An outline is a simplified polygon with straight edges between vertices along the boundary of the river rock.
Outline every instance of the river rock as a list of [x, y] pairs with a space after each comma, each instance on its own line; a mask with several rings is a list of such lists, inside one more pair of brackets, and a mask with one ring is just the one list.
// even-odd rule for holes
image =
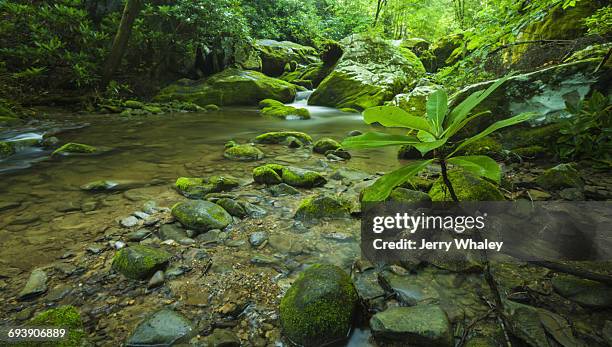
[[339, 149], [341, 146], [336, 140], [329, 138], [321, 138], [315, 142], [313, 147], [313, 151], [317, 153], [324, 154], [328, 151], [333, 150]]
[[241, 345], [240, 339], [237, 337], [235, 333], [228, 329], [215, 329], [212, 334], [204, 338], [203, 343], [203, 347], [240, 347]]
[[380, 281], [382, 285], [395, 295], [398, 301], [407, 306], [413, 306], [425, 302], [431, 303], [437, 301], [440, 296], [436, 289], [418, 282], [414, 276], [406, 275], [399, 275], [389, 271], [383, 271], [380, 276]]
[[282, 75], [286, 70], [286, 65], [296, 64], [304, 65], [319, 62], [318, 53], [313, 47], [305, 46], [289, 41], [278, 41], [266, 39], [264, 40], [257, 40], [254, 48], [258, 51], [262, 61], [262, 72], [267, 75], [276, 77]]
[[400, 107], [411, 115], [414, 116], [422, 117], [426, 115], [426, 105], [427, 99], [430, 95], [436, 91], [441, 89], [441, 86], [433, 85], [426, 85], [422, 86], [418, 86], [408, 93], [404, 94], [399, 94], [394, 97], [391, 103], [392, 105]]
[[324, 185], [328, 182], [323, 176], [318, 173], [314, 171], [293, 167], [283, 167], [282, 172], [282, 178], [283, 182], [291, 186], [305, 188], [310, 188], [319, 187]]
[[432, 199], [428, 194], [423, 192], [399, 187], [394, 189], [390, 194], [388, 200], [393, 202], [409, 204], [414, 203], [431, 203]]
[[282, 131], [280, 132], [270, 132], [262, 134], [257, 136], [254, 141], [257, 143], [266, 144], [280, 144], [285, 143], [288, 137], [294, 137], [306, 144], [312, 143], [312, 138], [308, 135], [302, 132], [292, 131]]
[[187, 228], [198, 231], [203, 232], [213, 229], [223, 229], [229, 225], [232, 221], [232, 217], [228, 212], [218, 205], [207, 201], [192, 200], [190, 201], [177, 203], [172, 209], [172, 214], [181, 224]]
[[222, 106], [239, 105], [247, 105], [256, 106], [262, 99], [274, 99], [286, 103], [292, 102], [296, 94], [296, 86], [285, 81], [267, 76], [255, 71], [246, 71], [230, 68], [207, 78], [196, 81], [183, 79], [163, 89], [153, 100], [164, 102], [175, 100], [192, 102], [200, 106], [214, 104]]
[[590, 307], [601, 308], [612, 307], [612, 288], [601, 283], [568, 275], [559, 275], [552, 279], [552, 283], [554, 290], [562, 296], [583, 306]]
[[309, 104], [342, 108], [350, 108], [361, 110], [371, 107], [381, 105], [406, 88], [414, 87], [419, 77], [425, 74], [425, 70], [419, 59], [410, 50], [394, 46], [391, 42], [365, 35], [356, 34], [346, 38], [340, 42], [344, 49], [344, 53], [329, 76], [324, 79], [309, 99]]
[[153, 276], [152, 276], [147, 285], [147, 289], [152, 289], [161, 286], [164, 282], [165, 280], [164, 271], [160, 270], [157, 270]]
[[296, 219], [304, 221], [308, 221], [313, 219], [330, 218], [347, 218], [350, 216], [349, 205], [348, 203], [339, 198], [323, 194], [304, 199], [300, 204], [295, 214]]
[[[466, 172], [459, 170], [451, 170], [447, 173], [459, 201], [501, 201], [506, 199], [496, 186], [491, 183]], [[451, 197], [443, 182], [442, 178], [438, 178], [433, 185], [429, 192], [432, 201], [452, 201]]]
[[168, 265], [171, 255], [163, 250], [146, 246], [138, 245], [135, 245], [122, 249], [116, 252], [112, 262], [112, 269], [131, 279], [146, 279], [153, 275], [156, 271], [164, 269]]
[[274, 164], [265, 164], [267, 165], [260, 166], [253, 169], [253, 178], [256, 183], [270, 185], [274, 185], [278, 184], [282, 182], [282, 178], [281, 178], [283, 167], [282, 165]]
[[305, 120], [311, 118], [310, 113], [307, 108], [297, 108], [292, 106], [288, 106], [283, 104], [284, 105], [279, 105], [263, 108], [260, 112], [261, 115], [264, 116], [277, 118], [289, 120]]
[[15, 154], [15, 148], [13, 143], [9, 142], [0, 141], [0, 159], [8, 157], [14, 154]]
[[140, 223], [139, 219], [134, 216], [129, 216], [120, 220], [120, 225], [125, 228], [130, 228], [136, 226]]
[[268, 234], [265, 232], [261, 231], [259, 232], [255, 232], [250, 235], [249, 240], [250, 244], [254, 247], [258, 247], [262, 245], [264, 242], [268, 240]]
[[184, 229], [179, 226], [175, 224], [163, 224], [159, 229], [159, 235], [162, 240], [172, 240], [179, 241], [188, 237], [188, 236]]
[[266, 190], [274, 197], [276, 197], [288, 195], [299, 195], [300, 193], [298, 190], [284, 183], [280, 183], [280, 184], [272, 186]]
[[75, 143], [67, 143], [54, 151], [51, 155], [54, 156], [58, 155], [81, 154], [91, 154], [97, 152], [97, 150], [95, 147], [83, 144]]
[[207, 178], [192, 178], [182, 177], [178, 178], [175, 184], [176, 189], [183, 195], [189, 198], [196, 199], [202, 199], [206, 194], [223, 192], [232, 190], [240, 185], [239, 181], [235, 178], [228, 176], [212, 176]]
[[315, 264], [302, 272], [283, 297], [280, 304], [280, 320], [283, 331], [290, 340], [303, 346], [321, 346], [333, 342], [337, 342], [346, 338], [351, 328], [357, 305], [358, 297], [350, 278], [342, 269], [332, 265]]
[[223, 156], [227, 159], [237, 161], [255, 161], [263, 159], [265, 155], [262, 151], [253, 145], [244, 144], [242, 145], [236, 145], [226, 149]]
[[446, 314], [438, 305], [420, 305], [412, 307], [393, 307], [374, 315], [370, 320], [370, 327], [375, 338], [399, 341], [409, 344], [410, 346], [437, 347], [449, 347], [453, 346], [453, 337], [450, 323]]
[[148, 316], [139, 324], [126, 341], [126, 346], [169, 346], [182, 343], [187, 343], [194, 333], [194, 329], [190, 321], [180, 314], [172, 310], [167, 309], [163, 309]]
[[19, 300], [27, 300], [33, 298], [42, 294], [46, 292], [48, 288], [47, 285], [47, 274], [41, 269], [34, 269], [31, 273], [29, 278], [24, 287], [19, 294]]
[[584, 188], [584, 183], [578, 171], [570, 164], [561, 164], [547, 170], [536, 179], [536, 183], [544, 189], [555, 190], [565, 188]]
[[231, 215], [239, 218], [243, 218], [248, 214], [244, 207], [241, 203], [233, 199], [227, 198], [220, 198], [215, 203], [220, 206], [224, 209]]

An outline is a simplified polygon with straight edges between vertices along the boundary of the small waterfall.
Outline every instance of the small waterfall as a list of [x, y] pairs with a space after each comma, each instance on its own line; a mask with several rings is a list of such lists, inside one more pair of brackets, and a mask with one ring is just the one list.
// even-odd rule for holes
[[308, 100], [314, 91], [315, 90], [308, 90], [306, 91], [301, 91], [297, 92], [295, 99], [292, 105], [307, 105]]

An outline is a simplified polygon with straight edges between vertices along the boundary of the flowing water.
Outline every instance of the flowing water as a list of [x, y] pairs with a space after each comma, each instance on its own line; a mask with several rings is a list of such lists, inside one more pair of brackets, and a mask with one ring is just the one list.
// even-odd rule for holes
[[[146, 200], [168, 195], [173, 182], [180, 176], [204, 176], [222, 172], [246, 179], [250, 177], [251, 166], [224, 160], [223, 153], [225, 142], [232, 139], [242, 143], [249, 141], [260, 133], [279, 130], [294, 130], [306, 132], [315, 139], [326, 136], [341, 139], [351, 130], [367, 130], [371, 127], [364, 124], [360, 114], [344, 113], [334, 109], [306, 105], [310, 92], [300, 92], [292, 105], [309, 109], [313, 119], [292, 121], [262, 118], [254, 108], [225, 108], [218, 112], [202, 114], [196, 113], [167, 114], [134, 118], [126, 118], [115, 115], [83, 114], [57, 114], [46, 117], [36, 125], [0, 132], [0, 141], [38, 140], [45, 134], [52, 134], [60, 139], [60, 143], [77, 142], [99, 147], [103, 153], [90, 155], [50, 157], [51, 150], [26, 145], [18, 146], [18, 153], [0, 162], [0, 267], [6, 272], [28, 271], [32, 268], [50, 262], [67, 251], [82, 249], [87, 242], [92, 242], [130, 209], [137, 209]], [[348, 166], [371, 172], [386, 171], [397, 165], [394, 149], [355, 152]], [[135, 188], [126, 192], [95, 194], [79, 189], [81, 185], [100, 179], [126, 181]], [[262, 146], [268, 163], [274, 159], [274, 146]], [[299, 158], [294, 161], [299, 165]]]

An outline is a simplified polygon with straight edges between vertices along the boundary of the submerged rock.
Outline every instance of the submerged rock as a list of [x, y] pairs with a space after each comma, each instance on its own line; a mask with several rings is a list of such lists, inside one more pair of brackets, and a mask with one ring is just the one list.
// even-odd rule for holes
[[329, 151], [337, 150], [341, 147], [340, 143], [333, 139], [329, 138], [321, 138], [314, 143], [313, 147], [313, 151], [317, 153], [324, 154]]
[[126, 346], [169, 346], [182, 343], [187, 343], [194, 333], [194, 329], [190, 321], [180, 314], [172, 310], [167, 309], [163, 309], [148, 316], [138, 325], [134, 331], [126, 341]]
[[300, 220], [307, 221], [314, 219], [329, 218], [348, 218], [350, 215], [350, 211], [349, 204], [339, 198], [326, 195], [317, 195], [319, 196], [310, 197], [302, 200], [295, 214], [295, 218]]
[[562, 296], [583, 306], [590, 307], [596, 307], [601, 308], [612, 307], [612, 288], [601, 283], [568, 275], [559, 275], [552, 279], [553, 288]]
[[181, 177], [177, 179], [175, 186], [180, 193], [188, 198], [201, 199], [206, 195], [212, 193], [218, 193], [231, 190], [239, 186], [240, 184], [237, 179], [229, 176], [212, 176], [208, 178], [193, 178]]
[[267, 76], [255, 71], [245, 71], [233, 68], [229, 68], [206, 79], [196, 81], [186, 80], [181, 80], [165, 88], [155, 97], [155, 101], [170, 101], [175, 100], [191, 102], [201, 106], [213, 104], [222, 106], [235, 105], [249, 105], [256, 106], [262, 99], [274, 99], [286, 103], [292, 102], [296, 94], [296, 86], [287, 82]]
[[13, 144], [9, 142], [6, 142], [0, 141], [0, 159], [8, 157], [14, 154], [15, 154], [15, 148]]
[[[458, 170], [450, 170], [448, 174], [449, 179], [460, 202], [461, 201], [501, 201], [506, 199], [496, 186], [489, 182], [464, 171]], [[452, 199], [441, 177], [433, 184], [429, 194], [433, 201], [451, 201]]]
[[256, 183], [270, 185], [275, 185], [283, 182], [281, 177], [284, 166], [276, 164], [265, 164], [267, 165], [260, 166], [253, 169], [253, 178]]
[[283, 182], [291, 186], [297, 187], [308, 188], [312, 188], [322, 186], [326, 184], [327, 180], [323, 176], [318, 173], [314, 171], [307, 170], [294, 167], [283, 167], [282, 172], [282, 178]]
[[31, 273], [29, 278], [24, 287], [19, 294], [19, 300], [27, 300], [33, 298], [42, 294], [46, 292], [48, 288], [47, 283], [48, 278], [46, 273], [41, 269], [34, 269]]
[[306, 119], [310, 119], [310, 114], [308, 109], [302, 108], [297, 108], [292, 106], [288, 106], [283, 104], [284, 105], [275, 105], [263, 108], [259, 113], [263, 116], [267, 116], [276, 118], [293, 120], [298, 119], [304, 120]]
[[351, 328], [357, 305], [358, 297], [350, 278], [342, 269], [332, 265], [315, 264], [301, 273], [282, 299], [280, 305], [280, 319], [284, 334], [292, 341], [303, 346], [321, 346], [333, 342], [337, 342], [347, 338]]
[[264, 158], [264, 153], [259, 149], [252, 145], [244, 144], [242, 145], [237, 145], [227, 148], [224, 153], [224, 157], [230, 160], [239, 161], [255, 161], [260, 160]]
[[179, 226], [175, 224], [165, 224], [160, 227], [159, 231], [159, 235], [160, 239], [164, 240], [174, 240], [178, 242], [183, 239], [188, 238], [186, 231]]
[[75, 143], [68, 143], [55, 150], [52, 154], [52, 156], [58, 155], [81, 154], [89, 154], [97, 152], [97, 150], [95, 147], [83, 144]]
[[279, 132], [270, 132], [262, 134], [256, 137], [255, 140], [256, 143], [267, 144], [280, 144], [285, 143], [288, 137], [293, 137], [298, 139], [304, 143], [304, 144], [308, 144], [312, 143], [312, 138], [308, 135], [302, 132], [292, 131], [283, 131]]
[[156, 271], [165, 269], [169, 262], [171, 255], [163, 250], [146, 246], [138, 245], [134, 245], [117, 251], [112, 260], [112, 269], [131, 279], [146, 279], [153, 275]]
[[370, 327], [375, 338], [401, 341], [412, 346], [422, 346], [449, 347], [453, 346], [453, 337], [450, 323], [446, 314], [438, 305], [420, 305], [412, 307], [393, 307], [374, 315], [370, 320]]
[[240, 347], [241, 345], [240, 339], [236, 335], [235, 333], [228, 329], [215, 329], [212, 334], [204, 338], [204, 342], [203, 347]]
[[220, 206], [208, 201], [192, 200], [190, 201], [178, 203], [172, 207], [172, 214], [181, 224], [187, 228], [202, 232], [214, 229], [223, 229], [229, 225], [232, 221], [232, 218], [230, 214]]
[[348, 37], [340, 42], [344, 49], [344, 53], [329, 76], [324, 79], [309, 99], [309, 104], [327, 106], [339, 108], [350, 108], [361, 110], [371, 107], [381, 105], [403, 90], [414, 86], [418, 77], [424, 75], [425, 70], [419, 59], [407, 49], [402, 49], [385, 40], [356, 34]]
[[279, 183], [281, 184], [271, 186], [268, 190], [269, 194], [275, 197], [287, 195], [299, 195], [300, 193], [298, 190], [284, 183]]
[[536, 183], [544, 189], [555, 190], [565, 188], [584, 188], [584, 183], [578, 171], [570, 164], [560, 164], [544, 172], [536, 179]]

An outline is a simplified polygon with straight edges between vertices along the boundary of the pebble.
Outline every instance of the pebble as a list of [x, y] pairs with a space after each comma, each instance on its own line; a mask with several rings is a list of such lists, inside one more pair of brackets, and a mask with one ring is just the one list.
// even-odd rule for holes
[[86, 249], [88, 253], [95, 254], [100, 254], [102, 252], [103, 248], [98, 246], [91, 246]]
[[160, 270], [159, 270], [152, 276], [147, 285], [147, 288], [150, 289], [155, 288], [162, 285], [164, 283], [165, 279], [164, 272]]
[[155, 201], [148, 201], [143, 204], [143, 209], [142, 209], [145, 213], [152, 214], [158, 211], [158, 209]]
[[120, 223], [121, 226], [126, 228], [130, 228], [135, 226], [139, 224], [139, 220], [135, 217], [134, 216], [130, 216], [121, 220]]
[[122, 241], [116, 241], [115, 243], [114, 241], [113, 247], [117, 250], [119, 250], [125, 247], [126, 247], [126, 243]]
[[144, 212], [140, 211], [136, 211], [132, 213], [134, 216], [140, 219], [145, 220], [149, 217], [150, 217], [150, 215]]

